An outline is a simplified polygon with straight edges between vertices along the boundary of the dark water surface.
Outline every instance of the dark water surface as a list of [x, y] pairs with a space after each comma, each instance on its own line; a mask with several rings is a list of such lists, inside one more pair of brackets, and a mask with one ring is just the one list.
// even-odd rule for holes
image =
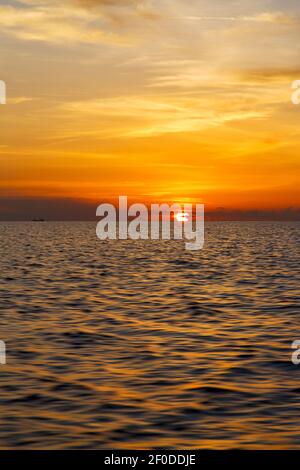
[[299, 315], [300, 266], [299, 261], [299, 223], [207, 223], [205, 249], [197, 252], [185, 251], [183, 241], [99, 241], [95, 234], [95, 223], [0, 223], [0, 310], [0, 338], [7, 343], [7, 365], [0, 365], [0, 448], [125, 448], [129, 449], [154, 448], [300, 448], [300, 367], [291, 363], [291, 342], [300, 338]]

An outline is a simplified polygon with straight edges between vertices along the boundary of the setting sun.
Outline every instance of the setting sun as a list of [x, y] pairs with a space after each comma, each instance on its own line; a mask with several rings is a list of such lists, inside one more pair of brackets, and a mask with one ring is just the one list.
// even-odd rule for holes
[[186, 212], [180, 212], [175, 215], [175, 219], [179, 222], [187, 222], [189, 219], [189, 214]]

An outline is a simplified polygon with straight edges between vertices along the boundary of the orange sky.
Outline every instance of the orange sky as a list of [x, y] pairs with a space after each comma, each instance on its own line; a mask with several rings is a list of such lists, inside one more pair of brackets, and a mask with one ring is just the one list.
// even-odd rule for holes
[[291, 104], [291, 83], [300, 78], [299, 43], [300, 8], [295, 1], [266, 1], [246, 0], [242, 2], [214, 0], [169, 1], [107, 0], [84, 1], [24, 0], [18, 1], [0, 1], [1, 77], [7, 84], [7, 104], [0, 107], [0, 218], [30, 216], [19, 201], [68, 200], [90, 204], [94, 208], [104, 200], [111, 200], [122, 194], [139, 201], [204, 202], [209, 212], [221, 207], [229, 211], [284, 211], [289, 208], [300, 209], [299, 155], [300, 106]]

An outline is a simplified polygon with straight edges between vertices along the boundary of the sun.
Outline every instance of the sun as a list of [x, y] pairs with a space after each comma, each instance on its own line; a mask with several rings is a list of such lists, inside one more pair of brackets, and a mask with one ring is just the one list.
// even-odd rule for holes
[[179, 212], [175, 215], [175, 219], [179, 222], [187, 222], [188, 220], [188, 216], [190, 215], [186, 212]]

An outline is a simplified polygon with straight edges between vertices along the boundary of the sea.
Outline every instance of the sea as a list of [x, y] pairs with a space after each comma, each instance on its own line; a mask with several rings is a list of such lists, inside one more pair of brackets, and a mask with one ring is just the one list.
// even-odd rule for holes
[[5, 360], [0, 365], [0, 449], [300, 449], [299, 417], [300, 413], [300, 366], [292, 362], [293, 342], [300, 339], [300, 269], [299, 244], [300, 222], [206, 222], [203, 250], [187, 251], [182, 240], [98, 240], [95, 222], [1, 222], [0, 227], [0, 339], [5, 345]]

